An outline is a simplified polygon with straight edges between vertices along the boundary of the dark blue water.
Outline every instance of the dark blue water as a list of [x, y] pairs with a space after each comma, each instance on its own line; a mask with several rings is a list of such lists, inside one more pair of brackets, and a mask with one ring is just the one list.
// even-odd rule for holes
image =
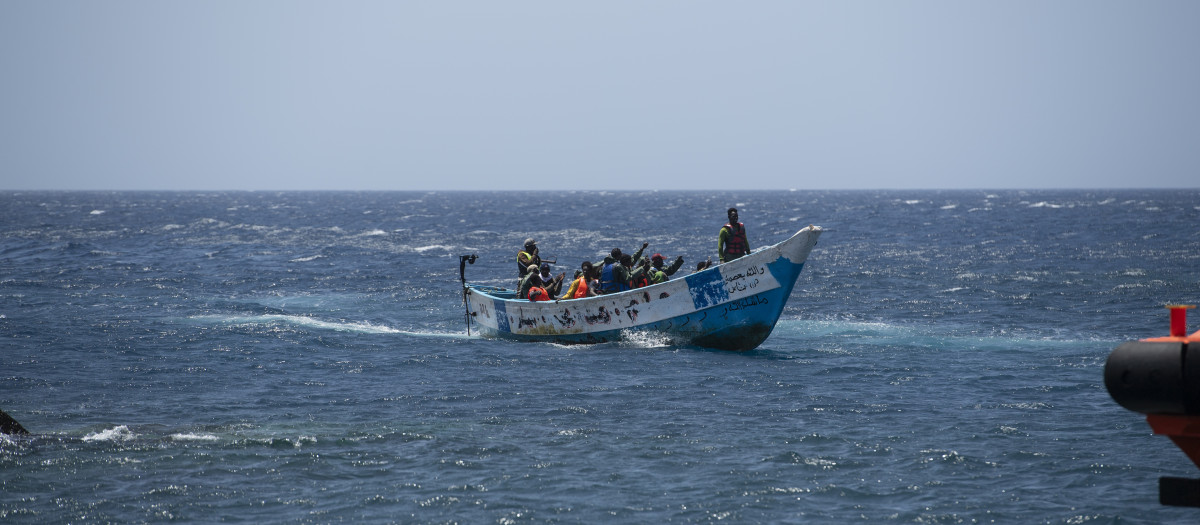
[[[1101, 380], [1105, 357], [1121, 341], [1166, 334], [1168, 302], [1200, 303], [1200, 191], [994, 191], [538, 193], [14, 193], [0, 195], [0, 406], [35, 434], [0, 438], [0, 520], [6, 523], [186, 521], [305, 522], [587, 522], [1196, 523], [1200, 511], [1158, 506], [1158, 476], [1200, 477], [1183, 453], [1109, 398]], [[530, 235], [564, 272], [617, 247], [685, 256], [687, 269], [716, 251], [716, 236], [728, 206], [739, 206], [754, 247], [779, 241], [810, 222], [826, 228], [773, 335], [754, 352], [732, 353], [643, 341], [572, 347], [480, 339], [466, 334], [458, 276], [458, 254], [479, 254], [467, 278], [504, 287], [515, 284], [515, 253]]]

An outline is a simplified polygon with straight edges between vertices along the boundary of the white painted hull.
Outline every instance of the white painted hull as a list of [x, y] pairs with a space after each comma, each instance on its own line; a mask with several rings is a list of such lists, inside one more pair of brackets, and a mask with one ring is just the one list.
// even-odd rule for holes
[[767, 338], [781, 314], [804, 264], [822, 230], [810, 225], [783, 242], [754, 252], [737, 260], [659, 284], [619, 293], [581, 299], [534, 302], [516, 298], [513, 291], [467, 285], [468, 310], [473, 327], [485, 335], [518, 340], [569, 343], [591, 343], [620, 340], [643, 332], [667, 338], [674, 344], [689, 344], [731, 350], [748, 350], [756, 347]]

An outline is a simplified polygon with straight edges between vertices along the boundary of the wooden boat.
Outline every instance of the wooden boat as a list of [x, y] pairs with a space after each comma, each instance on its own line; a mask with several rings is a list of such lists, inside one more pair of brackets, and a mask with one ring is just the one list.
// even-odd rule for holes
[[781, 314], [804, 264], [822, 231], [820, 227], [810, 226], [802, 229], [783, 242], [757, 250], [739, 259], [658, 284], [623, 292], [580, 299], [535, 302], [516, 297], [516, 291], [470, 284], [463, 281], [469, 331], [471, 320], [484, 336], [518, 340], [563, 343], [599, 343], [646, 336], [661, 337], [674, 345], [694, 345], [719, 349], [742, 351], [756, 348], [769, 336]]

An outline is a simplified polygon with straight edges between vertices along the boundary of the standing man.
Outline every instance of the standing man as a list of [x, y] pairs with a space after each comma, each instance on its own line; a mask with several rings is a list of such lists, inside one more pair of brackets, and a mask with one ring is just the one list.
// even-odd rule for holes
[[718, 241], [718, 250], [720, 263], [725, 263], [734, 260], [750, 253], [750, 249], [744, 225], [738, 221], [738, 213], [736, 208], [730, 207], [727, 212], [729, 222], [721, 228]]
[[524, 243], [524, 248], [517, 255], [517, 262], [519, 277], [522, 278], [526, 277], [527, 270], [531, 265], [535, 269], [535, 273], [541, 262], [539, 253], [536, 242], [533, 238], [527, 238]]

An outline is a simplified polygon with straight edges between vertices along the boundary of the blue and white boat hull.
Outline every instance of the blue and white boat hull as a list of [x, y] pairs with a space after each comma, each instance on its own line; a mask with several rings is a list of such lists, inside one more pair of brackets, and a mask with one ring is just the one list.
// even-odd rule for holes
[[759, 250], [734, 261], [662, 283], [619, 293], [581, 299], [534, 302], [516, 298], [514, 291], [467, 285], [468, 311], [473, 324], [483, 335], [517, 340], [565, 343], [597, 343], [647, 335], [666, 338], [673, 344], [689, 344], [727, 350], [750, 350], [761, 344], [770, 334], [783, 310], [806, 260], [822, 230], [810, 225], [783, 242]]

